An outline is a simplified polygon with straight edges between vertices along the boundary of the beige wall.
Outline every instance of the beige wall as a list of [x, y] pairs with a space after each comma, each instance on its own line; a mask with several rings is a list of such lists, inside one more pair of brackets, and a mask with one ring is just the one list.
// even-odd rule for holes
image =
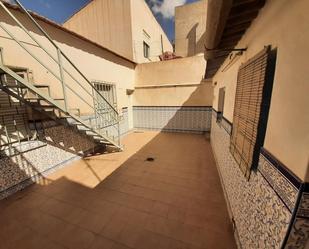
[[199, 83], [203, 80], [205, 71], [206, 63], [203, 56], [197, 56], [165, 61], [159, 62], [148, 63], [138, 64], [136, 68], [136, 86], [154, 85], [173, 84]]
[[[40, 22], [43, 27], [51, 36], [54, 40], [83, 73], [91, 80], [98, 80], [116, 83], [118, 100], [118, 108], [129, 107], [132, 105], [130, 98], [126, 94], [126, 89], [132, 89], [134, 85], [134, 72], [135, 64], [115, 55], [112, 53], [89, 42], [84, 41], [69, 33], [46, 23]], [[49, 72], [44, 68], [29, 55], [1, 29], [0, 32], [0, 45], [4, 50], [4, 60], [7, 65], [22, 67], [27, 68], [33, 71], [34, 81], [38, 84], [46, 84], [51, 86], [51, 93], [54, 98], [63, 98], [61, 83]], [[59, 69], [56, 63], [51, 60], [42, 50], [31, 41], [23, 31], [15, 26], [7, 17], [1, 9], [1, 16], [0, 21], [34, 54], [50, 67], [57, 76], [59, 76]], [[33, 31], [29, 21], [19, 12], [13, 11], [14, 15], [22, 22], [41, 43], [45, 45], [52, 54], [56, 57], [56, 51], [45, 38]], [[80, 101], [71, 91], [67, 89], [67, 95], [69, 99], [69, 108], [79, 108], [84, 115], [93, 112], [85, 103]], [[65, 82], [80, 95], [82, 95], [91, 105], [93, 102], [92, 97], [87, 95], [85, 90], [80, 87], [65, 73]], [[87, 90], [91, 89], [83, 79], [70, 67], [66, 61], [62, 61], [64, 65], [71, 74], [78, 79]]]
[[269, 0], [259, 14], [239, 43], [236, 47], [248, 47], [248, 50], [239, 59], [234, 61], [223, 73], [222, 69], [229, 63], [229, 59], [225, 63], [213, 78], [213, 82], [217, 82], [214, 91], [214, 97], [213, 106], [217, 109], [218, 99], [218, 91], [220, 87], [226, 86], [224, 115], [228, 120], [233, 121], [233, 114], [237, 75], [239, 66], [257, 53], [262, 50], [266, 44], [278, 49], [276, 68], [268, 123], [264, 146], [268, 150], [294, 172], [299, 177], [303, 180], [309, 180], [307, 173], [309, 154], [309, 113], [308, 109], [309, 103], [308, 95], [309, 91], [308, 77], [309, 31], [309, 18], [308, 14], [309, 4], [307, 0], [290, 1], [286, 0]]
[[196, 56], [194, 57], [190, 57], [168, 61], [147, 63], [137, 65], [136, 70], [136, 82], [134, 96], [134, 105], [141, 106], [180, 106], [184, 105], [189, 106], [212, 106], [213, 90], [211, 83], [202, 81], [205, 70], [206, 63], [203, 56]]
[[[161, 39], [161, 34], [163, 39], [163, 47], [164, 51], [172, 51], [172, 46], [164, 32], [144, 0], [94, 0], [64, 23], [64, 26], [78, 33], [87, 38], [92, 40], [109, 49], [139, 63], [159, 60], [158, 56], [162, 54]], [[144, 58], [143, 50], [143, 40], [150, 46], [150, 58]]]
[[132, 44], [131, 24], [130, 1], [126, 0], [94, 0], [64, 23], [63, 26], [105, 47], [130, 59], [133, 59]]
[[134, 98], [134, 106], [211, 106], [212, 102], [213, 88], [210, 82], [204, 82], [195, 85], [187, 86], [168, 86], [156, 88], [157, 87], [135, 89]]
[[197, 2], [177, 7], [176, 6], [175, 13], [175, 51], [177, 55], [186, 57], [187, 56], [191, 56], [200, 53], [204, 52], [204, 45], [206, 26], [207, 7], [206, 0], [202, 0]]
[[[163, 39], [163, 51], [173, 51], [172, 46], [166, 35], [149, 8], [145, 1], [146, 0], [131, 0], [132, 31], [133, 47], [134, 61], [141, 63], [152, 61], [158, 61], [159, 57], [158, 56], [162, 54], [161, 39], [161, 34]], [[150, 59], [144, 58], [143, 49], [143, 40], [150, 46]], [[149, 36], [145, 35], [145, 31]]]

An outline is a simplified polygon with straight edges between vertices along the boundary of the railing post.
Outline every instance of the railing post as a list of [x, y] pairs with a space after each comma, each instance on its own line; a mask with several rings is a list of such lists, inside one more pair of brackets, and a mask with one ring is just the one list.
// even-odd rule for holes
[[118, 145], [121, 146], [121, 137], [120, 124], [120, 120], [118, 116], [117, 128], [118, 130]]
[[63, 68], [62, 61], [61, 52], [59, 48], [57, 48], [58, 64], [59, 65], [60, 77], [62, 86], [64, 102], [64, 106], [66, 111], [68, 110], [67, 107], [67, 103], [66, 90], [66, 86], [64, 80]]
[[94, 90], [95, 85], [93, 85], [92, 90], [93, 106], [94, 107], [95, 123], [96, 129], [98, 129], [98, 119], [97, 110], [96, 106], [98, 106], [98, 103], [95, 103], [98, 101], [95, 99], [95, 95]]

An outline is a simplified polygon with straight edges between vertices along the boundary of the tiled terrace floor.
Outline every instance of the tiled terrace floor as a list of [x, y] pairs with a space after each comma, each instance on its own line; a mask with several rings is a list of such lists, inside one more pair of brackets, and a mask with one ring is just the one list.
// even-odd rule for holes
[[[56, 172], [42, 183], [34, 185], [0, 202], [0, 248], [11, 249], [57, 249], [64, 248], [77, 249], [81, 248], [102, 249], [124, 249], [128, 248], [145, 249], [196, 249], [200, 248], [215, 249], [231, 249], [236, 248], [222, 190], [209, 143], [204, 136], [197, 135], [146, 132], [129, 134], [125, 139], [125, 151], [120, 153], [107, 154], [95, 156], [74, 162], [70, 165]], [[153, 162], [144, 161], [149, 156], [156, 158]]]

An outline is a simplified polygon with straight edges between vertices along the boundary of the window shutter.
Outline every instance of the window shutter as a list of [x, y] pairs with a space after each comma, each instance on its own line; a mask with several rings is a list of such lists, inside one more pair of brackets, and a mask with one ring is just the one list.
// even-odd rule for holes
[[[251, 168], [256, 166], [258, 157], [259, 150], [262, 145], [264, 139], [266, 127], [266, 122], [268, 114], [270, 98], [272, 86], [272, 80], [269, 82], [269, 66], [274, 64], [270, 62], [270, 49], [267, 47], [240, 67], [238, 74], [234, 109], [233, 128], [230, 145], [230, 152], [234, 157], [244, 175], [248, 178], [250, 175]], [[272, 70], [272, 77], [273, 79], [274, 70]], [[271, 88], [267, 87], [271, 84]]]

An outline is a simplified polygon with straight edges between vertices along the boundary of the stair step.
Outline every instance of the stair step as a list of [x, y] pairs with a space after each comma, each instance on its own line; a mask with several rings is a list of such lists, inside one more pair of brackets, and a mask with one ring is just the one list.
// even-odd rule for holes
[[50, 104], [42, 104], [35, 102], [31, 102], [32, 105], [37, 107], [41, 107], [43, 109], [48, 108], [59, 109], [55, 106]]
[[[24, 102], [28, 103], [33, 106], [33, 108], [43, 113], [50, 115], [52, 119], [59, 119], [65, 118], [67, 122], [71, 125], [76, 125], [77, 129], [78, 129], [86, 133], [89, 137], [94, 139], [96, 143], [111, 145], [121, 150], [121, 149], [114, 140], [114, 138], [109, 138], [108, 134], [102, 133], [97, 133], [95, 129], [91, 126], [97, 123], [94, 116], [89, 116], [85, 117], [79, 116], [80, 110], [78, 109], [72, 109], [67, 113], [62, 103], [58, 103], [58, 101], [64, 101], [64, 99], [53, 99], [50, 95], [50, 85], [42, 85], [34, 84], [26, 79], [21, 77], [9, 67], [0, 63], [0, 73], [4, 74], [9, 76], [7, 86], [5, 82], [0, 82], [2, 88], [12, 96]], [[109, 116], [106, 116], [106, 122], [109, 122], [108, 119]], [[27, 89], [25, 90], [19, 90], [21, 89]], [[102, 114], [104, 119], [104, 115]]]
[[89, 134], [87, 132], [91, 131], [91, 129], [82, 125], [76, 125], [77, 129], [81, 131], [86, 131], [87, 136]]

